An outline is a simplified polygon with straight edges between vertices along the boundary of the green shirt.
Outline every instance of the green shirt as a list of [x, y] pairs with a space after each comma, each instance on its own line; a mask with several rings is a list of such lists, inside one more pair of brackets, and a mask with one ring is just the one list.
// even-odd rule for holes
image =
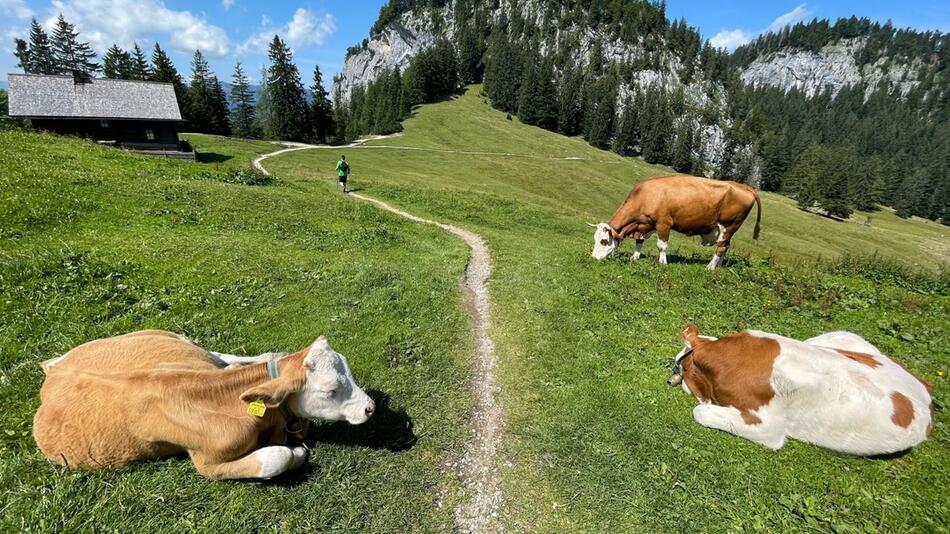
[[343, 166], [345, 160], [339, 160], [336, 166], [336, 168], [339, 177], [343, 177], [348, 176], [349, 172], [349, 167], [348, 162], [345, 170]]

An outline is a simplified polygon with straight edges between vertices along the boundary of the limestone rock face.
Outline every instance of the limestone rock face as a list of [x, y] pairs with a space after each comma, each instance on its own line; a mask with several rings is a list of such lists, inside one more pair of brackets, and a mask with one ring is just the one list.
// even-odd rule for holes
[[886, 60], [882, 58], [875, 62], [859, 67], [854, 57], [865, 47], [866, 38], [843, 39], [827, 45], [817, 52], [796, 50], [783, 50], [757, 58], [741, 74], [742, 82], [756, 86], [772, 86], [785, 90], [798, 89], [810, 97], [829, 89], [835, 96], [844, 87], [864, 83], [868, 85], [867, 96], [884, 80], [889, 92], [904, 96], [919, 83], [917, 77], [923, 66], [918, 59], [909, 63]]
[[398, 67], [404, 71], [409, 65], [412, 58], [422, 51], [434, 45], [437, 39], [430, 21], [425, 17], [408, 13], [387, 25], [382, 32], [369, 40], [366, 46], [354, 54], [348, 56], [340, 73], [334, 80], [332, 95], [336, 95], [338, 90], [343, 100], [347, 101], [352, 90], [358, 86], [365, 86], [379, 77], [384, 71]]

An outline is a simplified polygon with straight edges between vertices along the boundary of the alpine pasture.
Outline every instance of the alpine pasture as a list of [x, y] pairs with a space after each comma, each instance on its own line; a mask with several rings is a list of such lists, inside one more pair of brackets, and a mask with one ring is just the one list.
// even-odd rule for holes
[[[682, 235], [671, 235], [668, 267], [656, 265], [655, 237], [645, 243], [643, 260], [630, 262], [631, 242], [600, 263], [591, 259], [592, 231], [584, 222], [606, 221], [638, 180], [671, 172], [511, 120], [486, 104], [477, 85], [455, 99], [417, 108], [400, 135], [348, 148], [319, 148], [288, 153], [264, 161], [275, 180], [252, 186], [233, 179], [255, 156], [280, 147], [209, 136], [184, 135], [209, 157], [205, 163], [165, 162], [128, 155], [81, 141], [15, 132], [0, 132], [0, 165], [0, 229], [0, 398], [3, 402], [0, 466], [0, 528], [6, 530], [297, 530], [394, 532], [451, 530], [458, 482], [451, 466], [466, 440], [467, 375], [474, 350], [458, 285], [469, 254], [464, 243], [436, 227], [410, 222], [339, 193], [332, 167], [342, 152], [351, 163], [350, 187], [414, 214], [476, 232], [486, 240], [494, 263], [490, 286], [504, 432], [498, 461], [503, 490], [501, 524], [516, 532], [628, 532], [753, 530], [792, 531], [940, 531], [949, 528], [950, 431], [944, 418], [950, 350], [950, 228], [918, 219], [902, 220], [885, 210], [838, 221], [800, 211], [789, 198], [763, 193], [762, 238], [753, 243], [751, 222], [738, 231], [722, 271], [704, 269], [713, 251]], [[388, 409], [362, 427], [322, 425], [307, 469], [263, 485], [209, 482], [178, 458], [110, 472], [70, 473], [45, 461], [29, 435], [42, 373], [37, 363], [93, 338], [146, 327], [176, 330], [215, 350], [249, 354], [300, 348], [321, 333], [349, 360], [358, 382]], [[711, 336], [751, 327], [803, 339], [831, 330], [854, 330], [935, 386], [936, 421], [928, 442], [895, 458], [853, 458], [794, 441], [776, 452], [692, 421], [693, 399], [666, 384], [674, 355], [683, 347], [676, 335], [690, 321]]]

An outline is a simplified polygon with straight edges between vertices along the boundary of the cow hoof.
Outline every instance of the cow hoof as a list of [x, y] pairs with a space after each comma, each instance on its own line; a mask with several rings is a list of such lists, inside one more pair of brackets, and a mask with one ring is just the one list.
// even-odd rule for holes
[[307, 461], [309, 457], [309, 451], [306, 447], [300, 446], [292, 449], [293, 456], [293, 460], [289, 469], [295, 469], [299, 468], [304, 465]]

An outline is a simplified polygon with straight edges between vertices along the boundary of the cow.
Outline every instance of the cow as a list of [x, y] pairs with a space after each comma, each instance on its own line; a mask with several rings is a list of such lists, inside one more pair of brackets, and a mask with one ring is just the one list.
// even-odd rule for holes
[[345, 357], [331, 349], [323, 336], [296, 353], [274, 355], [258, 362], [223, 369], [221, 359], [176, 333], [156, 330], [146, 330], [88, 342], [41, 364], [46, 376], [40, 392], [41, 404], [34, 418], [34, 439], [46, 457], [71, 469], [111, 468], [187, 452], [199, 473], [213, 479], [268, 479], [304, 465], [308, 455], [305, 446], [287, 447], [287, 434], [301, 431], [299, 418], [365, 423], [375, 411], [375, 403], [354, 381]]
[[728, 432], [776, 450], [791, 438], [852, 455], [877, 456], [905, 451], [923, 442], [931, 430], [934, 411], [930, 384], [919, 379], [858, 335], [848, 332], [833, 332], [802, 341], [760, 331], [748, 330], [718, 339], [699, 335], [696, 325], [691, 324], [680, 335], [686, 346], [675, 358], [675, 371], [668, 384], [678, 386], [701, 402], [693, 410], [693, 418], [703, 426]]
[[707, 266], [710, 271], [720, 266], [733, 237], [745, 220], [755, 203], [758, 207], [753, 239], [758, 239], [760, 231], [761, 203], [758, 194], [752, 187], [732, 181], [722, 181], [683, 175], [650, 178], [637, 185], [607, 223], [589, 224], [595, 228], [593, 258], [601, 260], [613, 252], [626, 237], [632, 236], [636, 242], [633, 260], [639, 259], [643, 242], [652, 234], [656, 233], [660, 264], [667, 264], [666, 252], [671, 229], [689, 236], [700, 235], [704, 246], [716, 245], [715, 254]]

